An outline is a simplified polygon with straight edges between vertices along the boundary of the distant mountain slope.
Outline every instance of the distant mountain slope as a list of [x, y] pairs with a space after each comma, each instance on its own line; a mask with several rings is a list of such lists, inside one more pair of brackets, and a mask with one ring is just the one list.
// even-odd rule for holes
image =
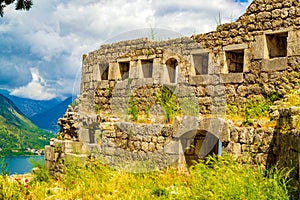
[[15, 106], [13, 102], [6, 97], [0, 94], [0, 149], [0, 154], [12, 154], [12, 151], [20, 153], [25, 152], [25, 148], [35, 149], [39, 149], [44, 148], [45, 145], [48, 144], [49, 140], [54, 135], [49, 132], [40, 129], [35, 125], [28, 119], [21, 114], [20, 113], [19, 109]]
[[30, 117], [34, 115], [45, 111], [57, 105], [62, 102], [62, 101], [58, 99], [46, 100], [35, 100], [24, 98], [14, 96], [10, 95], [8, 91], [4, 90], [0, 90], [0, 94], [4, 95], [6, 97], [12, 101], [26, 117]]
[[59, 131], [58, 130], [58, 126], [57, 123], [58, 119], [64, 115], [67, 109], [68, 105], [70, 105], [72, 102], [72, 97], [69, 97], [59, 104], [50, 109], [43, 112], [30, 117], [30, 120], [39, 127], [43, 129], [48, 130], [55, 132]]

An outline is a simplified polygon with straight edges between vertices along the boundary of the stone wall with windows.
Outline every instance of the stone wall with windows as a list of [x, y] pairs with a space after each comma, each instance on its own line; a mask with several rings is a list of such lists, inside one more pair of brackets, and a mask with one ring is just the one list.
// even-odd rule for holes
[[[271, 143], [276, 136], [279, 122], [271, 118], [250, 120], [245, 116], [247, 111], [245, 107], [254, 99], [262, 99], [268, 101], [274, 101], [284, 97], [288, 92], [299, 88], [300, 72], [300, 4], [297, 0], [254, 0], [243, 15], [237, 21], [218, 26], [216, 30], [205, 34], [201, 34], [164, 41], [153, 41], [145, 38], [102, 45], [99, 49], [82, 56], [82, 69], [81, 92], [75, 111], [77, 113], [75, 121], [79, 139], [84, 144], [82, 148], [93, 150], [98, 146], [97, 137], [101, 136], [106, 137], [105, 141], [119, 141], [124, 150], [147, 152], [147, 148], [140, 148], [143, 144], [153, 150], [161, 143], [155, 143], [153, 148], [153, 140], [135, 140], [137, 149], [128, 140], [129, 136], [106, 126], [114, 134], [104, 135], [106, 129], [101, 126], [110, 121], [119, 122], [121, 118], [115, 110], [122, 110], [124, 115], [131, 116], [127, 113], [131, 98], [135, 98], [138, 113], [147, 114], [153, 105], [153, 111], [159, 113], [161, 109], [155, 107], [158, 103], [156, 95], [157, 88], [166, 87], [173, 91], [180, 104], [180, 117], [184, 118], [187, 109], [191, 109], [189, 102], [196, 101], [197, 117], [201, 119], [214, 119], [225, 118], [224, 127], [228, 127], [218, 136], [222, 142], [223, 149], [241, 159], [249, 158], [251, 162], [266, 165], [269, 158], [276, 149], [272, 144], [284, 145], [278, 141]], [[246, 117], [246, 124], [241, 120], [234, 120], [227, 114], [234, 110]], [[144, 126], [128, 117], [127, 121], [136, 125], [136, 129]], [[173, 132], [172, 139], [163, 139], [165, 146], [176, 137]], [[199, 128], [199, 135], [205, 136], [203, 129]], [[296, 153], [299, 156], [299, 149], [295, 148]], [[275, 151], [282, 155], [284, 151]], [[158, 134], [154, 137], [164, 137]], [[291, 140], [292, 136], [286, 139]], [[198, 123], [199, 127], [203, 125]], [[213, 132], [218, 130], [209, 130]], [[101, 150], [102, 154], [106, 152]]]

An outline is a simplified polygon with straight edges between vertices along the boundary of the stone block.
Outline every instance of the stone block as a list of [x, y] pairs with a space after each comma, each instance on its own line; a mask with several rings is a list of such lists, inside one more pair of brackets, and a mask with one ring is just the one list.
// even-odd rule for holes
[[139, 73], [137, 65], [137, 61], [130, 61], [130, 67], [129, 74], [129, 78], [138, 78]]
[[89, 143], [90, 140], [89, 133], [90, 130], [87, 128], [80, 127], [79, 132], [78, 136], [79, 134], [79, 140], [83, 142]]
[[266, 39], [265, 35], [257, 35], [256, 37], [255, 35], [254, 49], [253, 54], [254, 52], [253, 58], [257, 60], [262, 59], [268, 58], [268, 54], [267, 49]]
[[153, 65], [152, 78], [153, 78], [155, 83], [159, 83], [160, 82], [161, 72], [162, 71], [162, 67], [160, 63], [160, 59], [153, 59]]
[[82, 149], [83, 145], [81, 142], [71, 141], [63, 141], [64, 145], [64, 153], [73, 153], [77, 154], [78, 153], [82, 153]]
[[100, 69], [98, 64], [94, 64], [96, 65], [93, 65], [92, 70], [92, 80], [95, 81], [100, 81], [101, 79]]
[[244, 52], [244, 63], [243, 70], [244, 74], [245, 72], [249, 72], [251, 67], [253, 56], [252, 50], [250, 49], [245, 49]]
[[131, 58], [127, 57], [123, 58], [119, 58], [118, 57], [117, 62], [127, 62], [131, 61]]
[[242, 83], [244, 79], [243, 77], [243, 73], [231, 73], [227, 74], [220, 74], [220, 82], [223, 83], [227, 84], [228, 83]]
[[246, 49], [248, 48], [248, 44], [244, 43], [240, 44], [236, 44], [228, 45], [224, 47], [223, 48], [224, 51], [233, 51], [237, 50]]
[[286, 70], [287, 68], [287, 58], [285, 57], [278, 57], [280, 58], [267, 59], [263, 60], [262, 65], [262, 71], [268, 72], [279, 71]]
[[191, 76], [190, 79], [190, 84], [193, 85], [199, 86], [200, 85], [217, 84], [220, 82], [214, 77], [216, 76], [210, 75], [197, 75], [195, 76]]
[[147, 142], [142, 142], [141, 145], [141, 149], [146, 152], [150, 151], [149, 150], [149, 143]]
[[114, 80], [121, 79], [121, 76], [119, 66], [117, 62], [112, 62], [114, 63], [109, 63], [109, 67], [108, 78], [110, 80]]
[[237, 156], [241, 154], [241, 144], [237, 143], [230, 143], [231, 145], [230, 144], [231, 148], [230, 151], [235, 155]]
[[109, 88], [109, 81], [107, 80], [103, 80], [99, 82], [98, 87], [99, 88], [104, 89]]
[[223, 142], [229, 142], [230, 140], [230, 131], [229, 127], [227, 123], [224, 123], [223, 128], [223, 130], [221, 134], [219, 139]]
[[300, 54], [300, 39], [299, 41], [300, 35], [300, 31], [298, 30], [294, 30], [296, 31], [290, 31], [288, 34], [288, 46], [287, 55], [290, 56], [299, 56]]
[[45, 148], [44, 155], [44, 159], [47, 160], [51, 161], [54, 160], [54, 148], [48, 145], [46, 145]]

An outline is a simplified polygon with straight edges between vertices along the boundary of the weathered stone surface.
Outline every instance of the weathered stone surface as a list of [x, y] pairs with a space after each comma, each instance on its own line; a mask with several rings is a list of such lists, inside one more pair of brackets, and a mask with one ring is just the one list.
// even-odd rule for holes
[[244, 79], [243, 78], [243, 73], [232, 73], [230, 74], [220, 74], [220, 80], [221, 80], [220, 82], [225, 84], [232, 83], [242, 83]]
[[[280, 161], [284, 162], [291, 158], [297, 162], [299, 135], [298, 112], [297, 108], [286, 110], [271, 109], [270, 113], [271, 119], [277, 122], [277, 128], [265, 128], [262, 122], [257, 120], [246, 128], [241, 121], [225, 123], [223, 128], [220, 122], [208, 117], [222, 114], [225, 108], [230, 107], [243, 110], [248, 101], [257, 96], [266, 98], [275, 93], [282, 96], [292, 89], [298, 89], [299, 77], [300, 50], [299, 46], [300, 4], [296, 1], [288, 1], [254, 0], [244, 15], [235, 22], [221, 25], [213, 32], [164, 41], [151, 41], [146, 38], [119, 42], [105, 45], [83, 57], [81, 89], [81, 93], [75, 111], [68, 111], [59, 122], [62, 128], [60, 135], [64, 140], [80, 140], [83, 144], [81, 148], [85, 150], [86, 146], [107, 159], [112, 164], [117, 160], [121, 160], [124, 154], [124, 159], [142, 157], [161, 150], [167, 148], [166, 152], [173, 156], [184, 157], [178, 146], [187, 147], [199, 136], [213, 135], [223, 141], [224, 150], [239, 157], [246, 157], [250, 152], [251, 158], [251, 163], [259, 163], [266, 164], [266, 160]], [[185, 112], [175, 119], [173, 124], [167, 124], [164, 117], [165, 112], [157, 97], [159, 85], [168, 87], [172, 91], [176, 88], [174, 93], [177, 99], [187, 98], [196, 100], [196, 113], [205, 119], [188, 120], [190, 116]], [[55, 144], [63, 144], [62, 151], [70, 153], [73, 151], [69, 143], [63, 143], [56, 141], [51, 141], [51, 146], [47, 148], [46, 165], [50, 167], [59, 154], [54, 152]], [[131, 121], [128, 111], [131, 105], [130, 98], [135, 100], [139, 115], [148, 116], [139, 123]], [[102, 80], [102, 73], [99, 66], [107, 63], [109, 67], [107, 80]], [[194, 62], [194, 55], [204, 53], [209, 55], [201, 58], [200, 62]], [[280, 133], [284, 122], [289, 124], [290, 130], [285, 130], [286, 135]], [[129, 64], [129, 69], [124, 70], [120, 67], [122, 62]], [[181, 107], [190, 105], [179, 100]], [[197, 151], [191, 149], [187, 154], [192, 154]], [[142, 65], [142, 61], [147, 61], [147, 67]], [[167, 147], [169, 143], [179, 145]], [[235, 55], [240, 59], [232, 59]], [[194, 147], [199, 148], [199, 142]], [[128, 79], [124, 74], [129, 73]]]
[[287, 58], [274, 58], [270, 60], [263, 60], [262, 67], [262, 71], [269, 72], [281, 70], [285, 70], [287, 67]]

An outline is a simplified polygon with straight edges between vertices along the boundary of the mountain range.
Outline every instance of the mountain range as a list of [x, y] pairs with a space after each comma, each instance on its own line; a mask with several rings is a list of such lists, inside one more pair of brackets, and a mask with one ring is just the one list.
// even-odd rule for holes
[[29, 118], [31, 121], [39, 127], [46, 130], [47, 130], [58, 133], [57, 132], [59, 131], [59, 128], [57, 124], [58, 119], [63, 116], [67, 109], [68, 105], [70, 105], [72, 102], [73, 99], [74, 98], [70, 97], [66, 99], [53, 107], [47, 110], [40, 113], [36, 114]]
[[33, 149], [42, 149], [45, 145], [49, 143], [50, 138], [54, 137], [54, 134], [39, 128], [31, 122], [28, 118], [24, 116], [20, 110], [11, 100], [4, 96], [0, 94], [0, 154], [2, 155], [21, 154], [25, 152], [25, 151], [29, 151]]
[[1, 90], [0, 88], [0, 93], [12, 101], [26, 117], [32, 117], [32, 116], [45, 111], [55, 106], [60, 103], [61, 103], [61, 100], [57, 98], [56, 98], [49, 100], [34, 100], [26, 98], [23, 98], [11, 95], [10, 94], [7, 90]]
[[68, 107], [72, 102], [73, 98], [69, 97], [64, 100], [63, 101], [57, 98], [49, 100], [36, 100], [18, 97], [16, 96], [10, 95], [8, 91], [4, 90], [0, 90], [0, 94], [6, 97], [12, 101], [18, 109], [20, 114], [24, 115], [40, 128], [46, 130], [57, 133], [59, 129], [57, 122], [59, 118], [63, 116]]

